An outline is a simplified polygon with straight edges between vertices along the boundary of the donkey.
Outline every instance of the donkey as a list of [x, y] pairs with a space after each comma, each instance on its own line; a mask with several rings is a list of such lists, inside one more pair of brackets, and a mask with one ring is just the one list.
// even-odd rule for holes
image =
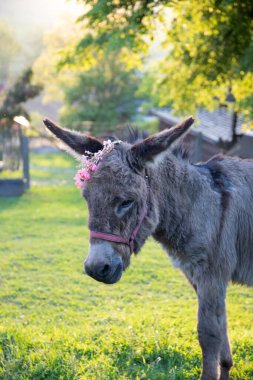
[[[183, 136], [195, 120], [190, 117], [177, 126], [152, 135], [136, 143], [117, 142], [102, 157], [95, 171], [90, 172], [88, 180], [83, 181], [82, 193], [87, 202], [89, 211], [90, 244], [87, 258], [84, 265], [86, 273], [97, 280], [109, 284], [116, 283], [121, 277], [122, 273], [129, 265], [132, 252], [138, 253], [146, 240], [151, 235], [161, 244], [172, 260], [183, 272], [196, 292], [198, 300], [198, 337], [202, 352], [202, 380], [227, 380], [233, 363], [227, 331], [225, 297], [229, 280], [240, 284], [253, 285], [253, 160], [243, 160], [220, 155], [215, 156], [205, 163], [193, 164], [175, 152], [175, 142]], [[80, 157], [88, 151], [91, 156], [104, 151], [102, 143], [94, 137], [61, 128], [46, 118], [44, 122], [47, 128], [64, 143], [73, 154]]]

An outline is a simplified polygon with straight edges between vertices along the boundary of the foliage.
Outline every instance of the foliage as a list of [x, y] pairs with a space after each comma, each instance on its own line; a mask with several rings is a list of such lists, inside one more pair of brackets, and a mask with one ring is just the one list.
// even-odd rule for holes
[[113, 54], [105, 55], [101, 52], [94, 65], [90, 69], [79, 74], [76, 79], [76, 84], [65, 88], [65, 101], [61, 119], [64, 125], [80, 129], [83, 129], [83, 122], [87, 121], [91, 122], [91, 128], [93, 133], [99, 133], [112, 130], [116, 125], [124, 123], [129, 120], [135, 112], [136, 107], [135, 94], [138, 83], [138, 77], [133, 70], [128, 71], [117, 55]]
[[93, 132], [98, 133], [110, 130], [115, 125], [130, 119], [135, 110], [135, 92], [139, 82], [139, 77], [133, 67], [139, 67], [137, 63], [127, 59], [123, 50], [120, 54], [113, 52], [105, 54], [102, 50], [91, 47], [83, 54], [75, 54], [76, 45], [84, 32], [79, 24], [68, 23], [68, 27], [65, 22], [52, 32], [45, 36], [45, 50], [33, 66], [35, 73], [35, 80], [43, 84], [45, 91], [45, 101], [61, 101], [63, 105], [60, 111], [61, 120], [64, 125], [72, 128], [87, 129], [87, 125], [91, 126]]
[[25, 116], [29, 121], [29, 115], [24, 106], [23, 105], [27, 100], [32, 98], [38, 95], [42, 88], [40, 85], [35, 85], [31, 83], [33, 74], [31, 69], [27, 69], [17, 80], [13, 85], [7, 92], [5, 96], [2, 104], [0, 107], [0, 127], [11, 126], [13, 123], [13, 118], [20, 115]]
[[[83, 274], [83, 260], [89, 245], [89, 235], [87, 227], [87, 209], [73, 183], [75, 165], [71, 159], [60, 154], [32, 155], [31, 160], [32, 189], [20, 198], [0, 198], [1, 222], [1, 285], [0, 290], [1, 308], [0, 331], [0, 380], [7, 380], [138, 380], [142, 379], [157, 380], [197, 380], [200, 374], [201, 352], [197, 341], [196, 326], [196, 296], [185, 278], [170, 264], [166, 255], [157, 244], [150, 240], [140, 254], [132, 259], [132, 263], [118, 284], [109, 286], [95, 281]], [[232, 380], [250, 380], [253, 376], [253, 318], [253, 289], [232, 285], [228, 293], [229, 327], [235, 362], [232, 372]]]
[[99, 0], [95, 1], [91, 0], [81, 0], [86, 6], [86, 13], [78, 19], [81, 21], [87, 22], [91, 29], [90, 33], [84, 36], [80, 41], [78, 45], [78, 49], [85, 48], [93, 44], [105, 47], [108, 50], [119, 50], [123, 46], [137, 52], [141, 49], [147, 48], [148, 44], [141, 37], [142, 35], [150, 32], [150, 26], [154, 27], [150, 21], [152, 17], [159, 17], [161, 7], [171, 2], [167, 0], [159, 1], [159, 5], [156, 0], [145, 0], [135, 1], [117, 0], [119, 1], [111, 0], [107, 1], [103, 0]]
[[[232, 85], [233, 92], [237, 100], [237, 105], [244, 113], [253, 114], [252, 88], [253, 78], [253, 4], [251, 0], [207, 0], [201, 1], [195, 0], [139, 1], [90, 0], [82, 2], [90, 5], [82, 19], [87, 21], [89, 26], [94, 28], [96, 32], [80, 40], [79, 47], [85, 49], [92, 44], [96, 44], [110, 50], [125, 47], [145, 52], [155, 36], [155, 30], [159, 27], [163, 35], [163, 46], [167, 54], [158, 65], [156, 62], [149, 72], [148, 84], [143, 84], [145, 89], [149, 88], [149, 92], [159, 105], [171, 104], [176, 111], [187, 112], [197, 107], [205, 107], [210, 108], [215, 107], [214, 96], [219, 97], [221, 102], [225, 100], [228, 86]], [[168, 12], [172, 13], [174, 17], [171, 26], [168, 22]]]
[[11, 61], [15, 56], [19, 50], [19, 46], [17, 42], [16, 37], [13, 30], [3, 21], [0, 20], [0, 83], [5, 82], [8, 78], [9, 69]]

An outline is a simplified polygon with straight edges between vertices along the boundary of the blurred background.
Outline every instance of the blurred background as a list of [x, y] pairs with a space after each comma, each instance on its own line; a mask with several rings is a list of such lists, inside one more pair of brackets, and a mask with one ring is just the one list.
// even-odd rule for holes
[[[123, 139], [127, 136], [129, 125], [148, 134], [171, 127], [191, 114], [197, 119], [184, 144], [189, 145], [191, 162], [200, 162], [219, 152], [245, 158], [253, 157], [253, 0], [78, 0], [0, 0], [0, 305], [0, 380], [196, 380], [200, 378], [201, 351], [197, 341], [196, 324], [197, 305], [195, 293], [181, 273], [170, 264], [167, 256], [157, 243], [150, 239], [117, 285], [109, 287], [84, 275], [83, 264], [89, 244], [88, 211], [73, 182], [77, 164], [74, 159], [59, 150], [57, 141], [45, 130], [42, 120], [45, 116], [66, 127], [103, 137], [110, 135]], [[231, 372], [233, 380], [253, 380], [253, 289], [234, 285], [228, 289], [228, 311], [229, 331], [235, 364]]]
[[48, 138], [42, 125], [43, 116], [49, 117], [66, 127], [90, 132], [97, 135], [114, 134], [123, 138], [128, 124], [151, 133], [174, 125], [185, 116], [193, 113], [197, 121], [187, 139], [192, 147], [192, 161], [204, 160], [218, 152], [245, 157], [253, 157], [253, 137], [252, 133], [253, 97], [252, 86], [253, 82], [252, 1], [215, 0], [197, 1], [129, 1], [113, 0], [109, 1], [59, 0], [10, 0], [0, 4], [0, 174], [14, 178], [13, 172], [25, 165], [24, 158], [27, 142], [21, 139], [29, 136], [31, 149], [49, 145]]

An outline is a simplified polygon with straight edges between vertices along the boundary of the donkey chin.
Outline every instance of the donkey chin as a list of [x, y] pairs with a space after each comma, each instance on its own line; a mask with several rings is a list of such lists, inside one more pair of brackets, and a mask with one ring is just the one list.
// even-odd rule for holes
[[119, 281], [121, 277], [124, 270], [129, 266], [130, 260], [130, 254], [125, 252], [120, 252], [116, 251], [110, 243], [106, 242], [101, 242], [103, 243], [91, 244], [89, 250], [88, 255], [84, 263], [84, 267], [86, 274], [98, 281], [108, 284], [113, 284]]

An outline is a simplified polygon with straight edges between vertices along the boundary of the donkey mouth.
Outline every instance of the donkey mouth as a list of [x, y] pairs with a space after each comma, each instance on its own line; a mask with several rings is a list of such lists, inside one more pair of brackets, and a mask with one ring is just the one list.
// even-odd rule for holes
[[91, 245], [88, 255], [84, 263], [84, 269], [86, 274], [96, 280], [107, 284], [111, 284], [115, 283], [120, 280], [124, 268], [124, 264], [123, 259], [118, 253], [113, 250], [111, 244], [105, 242], [102, 244], [95, 244]]
[[115, 283], [119, 281], [122, 275], [123, 271], [123, 267], [122, 262], [120, 262], [106, 275], [102, 275], [95, 272], [95, 273], [86, 268], [85, 269], [86, 274], [87, 274], [94, 279], [99, 282], [102, 282], [106, 284], [111, 284]]
[[122, 263], [119, 263], [116, 268], [113, 272], [113, 273], [108, 276], [105, 278], [99, 279], [98, 281], [108, 284], [112, 284], [118, 282], [120, 279], [122, 275], [123, 270]]

